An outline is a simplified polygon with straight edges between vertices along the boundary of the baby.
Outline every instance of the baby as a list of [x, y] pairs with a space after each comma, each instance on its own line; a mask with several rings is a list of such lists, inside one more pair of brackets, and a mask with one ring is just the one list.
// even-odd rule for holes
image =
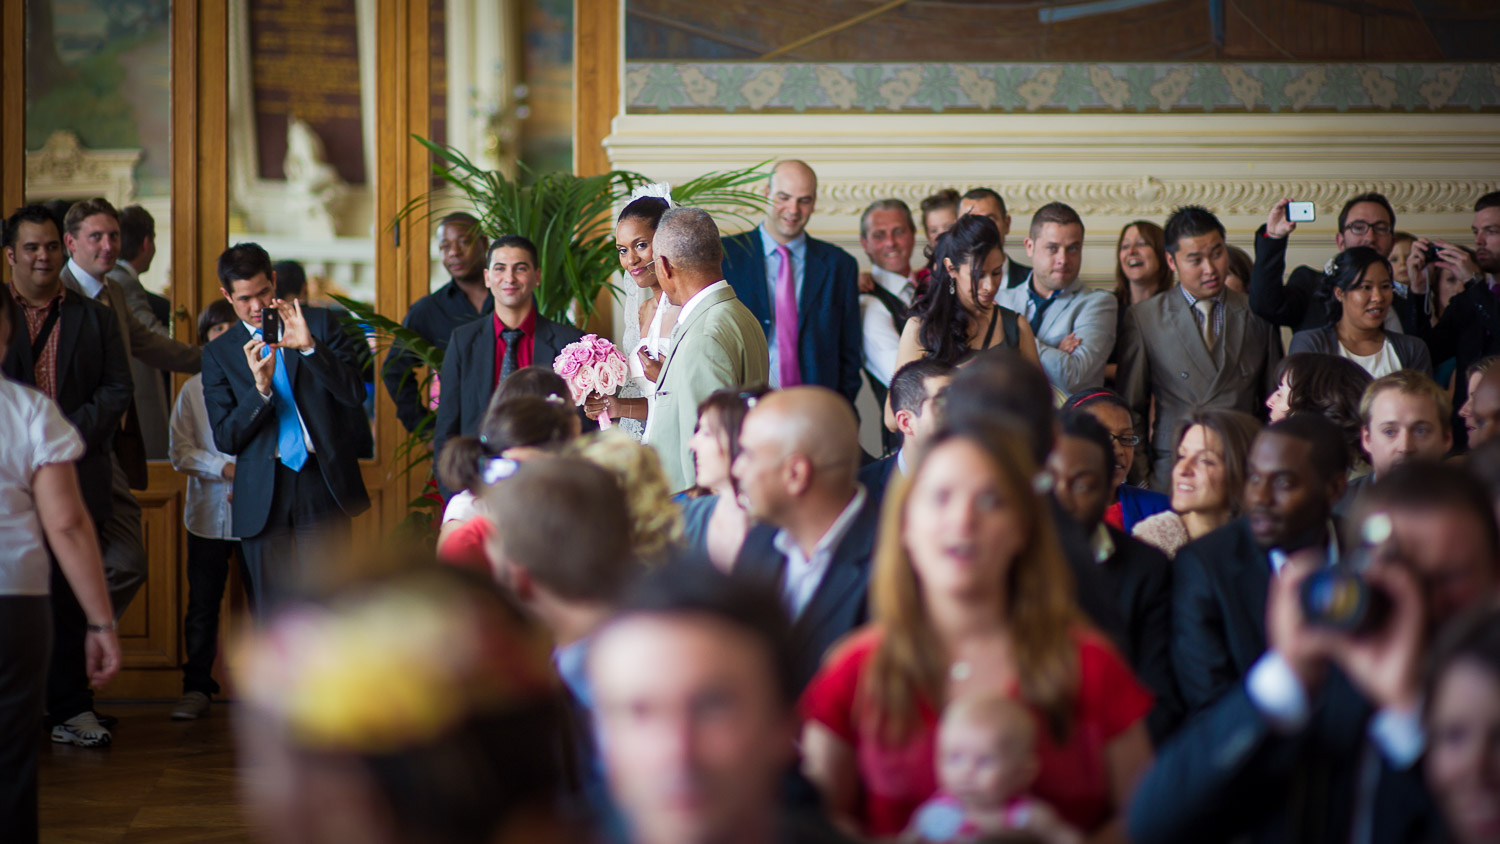
[[977, 842], [1002, 833], [1021, 832], [1020, 840], [1034, 840], [1048, 844], [1073, 844], [1083, 839], [1046, 805], [1026, 794], [1039, 772], [1036, 752], [1036, 722], [1031, 712], [1019, 703], [999, 695], [983, 694], [959, 698], [945, 708], [939, 728], [935, 763], [940, 791], [916, 810], [903, 840], [913, 842]]

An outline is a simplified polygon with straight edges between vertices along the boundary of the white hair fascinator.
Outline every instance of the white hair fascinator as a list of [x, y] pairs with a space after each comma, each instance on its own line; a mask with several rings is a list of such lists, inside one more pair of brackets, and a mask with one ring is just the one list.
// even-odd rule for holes
[[627, 202], [632, 202], [638, 199], [649, 197], [658, 198], [667, 202], [669, 208], [678, 206], [671, 197], [671, 184], [663, 182], [644, 185], [633, 190]]

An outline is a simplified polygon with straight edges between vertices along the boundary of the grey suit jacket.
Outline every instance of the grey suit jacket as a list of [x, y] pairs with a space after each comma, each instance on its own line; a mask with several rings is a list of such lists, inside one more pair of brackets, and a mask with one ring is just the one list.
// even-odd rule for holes
[[[1127, 309], [1119, 351], [1117, 385], [1134, 412], [1141, 443], [1137, 451], [1138, 463], [1151, 459], [1157, 489], [1169, 482], [1173, 452], [1172, 436], [1178, 421], [1196, 409], [1232, 409], [1260, 415], [1265, 397], [1274, 390], [1275, 371], [1281, 357], [1279, 338], [1270, 324], [1251, 313], [1246, 295], [1230, 290], [1224, 290], [1224, 327], [1212, 354], [1205, 347], [1194, 316], [1179, 285]], [[1146, 430], [1153, 398], [1155, 402], [1155, 431]]]
[[[134, 395], [147, 459], [169, 459], [169, 445], [166, 428], [170, 421], [169, 411], [162, 422], [158, 421], [158, 411], [166, 412], [170, 402], [160, 371], [136, 358], [132, 358], [130, 364], [135, 390]], [[170, 331], [157, 320], [151, 309], [144, 287], [134, 274], [118, 264], [106, 276], [119, 287], [131, 315], [155, 334], [171, 339]]]
[[[1386, 330], [1386, 341], [1391, 344], [1403, 368], [1416, 370], [1432, 378], [1433, 373], [1431, 358], [1426, 344], [1421, 338]], [[1336, 324], [1331, 324], [1322, 328], [1296, 332], [1292, 338], [1288, 348], [1290, 354], [1307, 352], [1334, 355], [1340, 355]]]
[[[1058, 294], [1045, 313], [1036, 333], [1036, 346], [1043, 367], [1052, 383], [1068, 394], [1103, 386], [1106, 365], [1115, 348], [1118, 304], [1114, 296], [1105, 291], [1090, 288], [1080, 280]], [[996, 302], [1026, 317], [1028, 313], [1030, 284], [1000, 290], [995, 297]], [[1064, 353], [1056, 347], [1069, 334], [1075, 334], [1082, 343], [1070, 353]]]
[[765, 383], [769, 376], [769, 354], [764, 332], [753, 314], [739, 301], [732, 287], [726, 286], [708, 293], [694, 306], [685, 322], [679, 322], [674, 331], [674, 340], [661, 369], [644, 441], [656, 448], [672, 491], [686, 489], [694, 483], [693, 464], [686, 445], [697, 423], [697, 405], [717, 389]]
[[[138, 425], [143, 453], [133, 454], [128, 438], [117, 438], [117, 453], [133, 488], [144, 488], [145, 457], [166, 460], [168, 453], [170, 411], [157, 370], [197, 374], [201, 368], [201, 349], [155, 333], [134, 316], [121, 288], [108, 274], [104, 279], [100, 300], [114, 311], [127, 358], [134, 364], [144, 364], [150, 377], [143, 378], [133, 369], [134, 395], [131, 409], [127, 411], [124, 425], [127, 432]], [[66, 265], [62, 271], [63, 284], [81, 295], [88, 295]]]

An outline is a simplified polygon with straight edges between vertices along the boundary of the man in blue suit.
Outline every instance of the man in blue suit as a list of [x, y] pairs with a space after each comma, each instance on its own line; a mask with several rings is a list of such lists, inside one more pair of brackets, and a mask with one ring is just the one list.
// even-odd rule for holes
[[853, 404], [861, 383], [862, 337], [858, 299], [858, 268], [854, 258], [837, 246], [805, 235], [805, 228], [816, 206], [816, 174], [802, 161], [790, 160], [777, 163], [767, 186], [770, 208], [764, 223], [753, 230], [723, 239], [723, 273], [742, 303], [751, 311], [766, 333], [770, 357], [771, 387], [817, 385], [833, 389]]

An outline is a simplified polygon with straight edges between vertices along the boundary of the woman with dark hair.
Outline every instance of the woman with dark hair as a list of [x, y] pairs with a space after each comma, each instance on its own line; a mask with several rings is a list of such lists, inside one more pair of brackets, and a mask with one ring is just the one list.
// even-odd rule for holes
[[458, 437], [450, 439], [436, 459], [436, 474], [445, 487], [458, 491], [448, 503], [443, 514], [438, 543], [439, 557], [454, 564], [488, 568], [489, 562], [484, 550], [489, 523], [479, 516], [476, 506], [478, 494], [486, 486], [500, 481], [514, 471], [517, 463], [558, 450], [579, 435], [580, 422], [570, 401], [552, 392], [541, 395], [520, 389], [505, 391], [506, 384], [531, 370], [540, 370], [538, 376], [527, 376], [518, 387], [527, 387], [526, 380], [546, 384], [540, 373], [553, 376], [566, 394], [566, 387], [559, 376], [541, 367], [526, 367], [506, 378], [488, 407], [477, 437]]
[[1109, 497], [1114, 501], [1105, 511], [1104, 522], [1128, 534], [1137, 523], [1153, 515], [1170, 509], [1170, 498], [1162, 493], [1127, 483], [1134, 463], [1135, 449], [1139, 442], [1132, 412], [1122, 396], [1111, 390], [1101, 389], [1078, 392], [1069, 397], [1062, 409], [1083, 411], [1094, 417], [1110, 434], [1113, 451], [1114, 474], [1111, 479], [1115, 491]]
[[913, 314], [903, 330], [895, 369], [922, 356], [957, 366], [975, 353], [999, 344], [1016, 349], [1022, 356], [1041, 367], [1033, 333], [1025, 320], [1017, 313], [995, 303], [995, 295], [1004, 285], [1003, 269], [1005, 260], [998, 228], [990, 218], [978, 214], [961, 216], [951, 229], [937, 240], [933, 255], [932, 272], [925, 295], [914, 305]]
[[633, 323], [627, 316], [624, 347], [631, 377], [614, 396], [594, 394], [585, 401], [584, 410], [590, 419], [597, 419], [604, 410], [636, 439], [641, 439], [654, 398], [655, 384], [670, 344], [671, 335], [679, 308], [668, 301], [659, 284], [654, 263], [653, 240], [659, 222], [671, 205], [669, 190], [666, 185], [651, 185], [638, 191], [620, 213], [615, 230], [616, 247], [621, 267], [634, 283], [640, 298]]
[[1174, 437], [1176, 458], [1171, 473], [1171, 509], [1137, 522], [1132, 532], [1134, 536], [1173, 557], [1183, 545], [1221, 527], [1239, 515], [1247, 473], [1248, 455], [1261, 426], [1255, 418], [1235, 410], [1200, 410], [1179, 421]]
[[1277, 373], [1278, 389], [1265, 401], [1273, 423], [1294, 413], [1307, 412], [1323, 416], [1338, 426], [1344, 437], [1351, 469], [1350, 478], [1368, 472], [1360, 442], [1363, 421], [1359, 408], [1364, 391], [1373, 379], [1367, 370], [1351, 360], [1329, 354], [1299, 352], [1288, 356], [1280, 362]]
[[1403, 369], [1415, 369], [1430, 377], [1434, 374], [1426, 343], [1414, 336], [1392, 332], [1386, 328], [1386, 320], [1394, 301], [1395, 293], [1390, 263], [1371, 247], [1359, 246], [1341, 252], [1335, 258], [1318, 294], [1327, 304], [1330, 322], [1322, 328], [1296, 332], [1288, 348], [1290, 353], [1309, 352], [1334, 355], [1356, 362], [1375, 379]]
[[936, 792], [934, 754], [938, 716], [947, 702], [973, 694], [997, 694], [1023, 703], [1037, 723], [1036, 776], [1030, 793], [1090, 841], [1123, 841], [1123, 815], [1135, 783], [1153, 758], [1144, 720], [1154, 702], [1104, 636], [1086, 624], [1076, 606], [1072, 581], [1046, 501], [1032, 488], [1038, 469], [1026, 444], [1003, 427], [978, 423], [937, 431], [905, 480], [888, 492], [870, 583], [871, 625], [850, 635], [828, 658], [803, 695], [802, 765], [833, 816], [870, 838], [892, 838], [905, 829], [914, 810]]
[[1488, 606], [1464, 616], [1445, 629], [1437, 641], [1426, 671], [1422, 697], [1427, 745], [1424, 762], [1427, 785], [1445, 817], [1449, 839], [1456, 844], [1478, 844], [1495, 841], [1500, 832], [1500, 747], [1494, 738], [1500, 734], [1500, 610]]
[[694, 456], [697, 496], [683, 502], [684, 539], [688, 548], [704, 553], [717, 568], [727, 573], [732, 570], [749, 527], [749, 516], [740, 505], [730, 470], [739, 452], [739, 434], [746, 414], [769, 390], [764, 385], [742, 389], [724, 389], [713, 392], [698, 405], [698, 424], [687, 445]]
[[1253, 268], [1253, 259], [1246, 251], [1236, 246], [1228, 245], [1226, 249], [1228, 261], [1228, 272], [1225, 282], [1225, 287], [1240, 293], [1248, 295], [1248, 281]]

